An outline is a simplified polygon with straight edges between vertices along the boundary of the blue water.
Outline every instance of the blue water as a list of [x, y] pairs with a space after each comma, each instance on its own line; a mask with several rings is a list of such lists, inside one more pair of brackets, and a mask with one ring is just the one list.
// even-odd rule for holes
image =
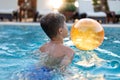
[[[83, 51], [79, 50], [74, 46], [70, 40], [69, 35], [64, 41], [66, 46], [70, 46], [75, 52], [75, 55], [73, 60], [68, 69], [71, 73], [72, 74], [64, 73], [67, 74], [63, 77], [59, 76], [54, 80], [120, 80], [120, 51], [119, 53], [120, 47], [120, 28], [115, 26], [113, 27], [104, 27], [105, 33], [105, 38], [101, 46], [92, 51]], [[38, 55], [34, 54], [38, 50], [40, 46], [49, 40], [48, 38], [39, 26], [23, 25], [0, 25], [0, 80], [8, 80], [13, 79], [13, 75], [15, 76], [16, 74], [15, 73], [20, 71], [30, 65], [33, 65], [38, 62]], [[69, 28], [70, 30], [70, 25]]]

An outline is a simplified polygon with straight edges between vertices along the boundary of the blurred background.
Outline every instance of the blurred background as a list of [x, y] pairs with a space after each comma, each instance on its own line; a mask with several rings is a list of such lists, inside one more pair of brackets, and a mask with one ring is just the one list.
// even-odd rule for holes
[[1, 0], [0, 5], [0, 22], [10, 21], [22, 22], [38, 22], [41, 17], [46, 14], [50, 12], [58, 12], [64, 14], [66, 17], [66, 21], [69, 22], [74, 22], [75, 19], [88, 18], [86, 17], [95, 19], [101, 23], [119, 23], [120, 21], [120, 0]]

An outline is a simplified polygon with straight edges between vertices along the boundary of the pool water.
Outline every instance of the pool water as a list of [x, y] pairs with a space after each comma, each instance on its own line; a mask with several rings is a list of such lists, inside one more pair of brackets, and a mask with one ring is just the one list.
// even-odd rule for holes
[[[92, 51], [83, 51], [78, 49], [74, 46], [70, 40], [69, 35], [66, 39], [65, 37], [64, 43], [66, 46], [70, 46], [75, 52], [75, 55], [73, 60], [68, 69], [69, 72], [65, 72], [64, 74], [66, 75], [62, 76], [59, 76], [59, 75], [53, 80], [120, 80], [120, 51], [119, 53], [120, 47], [120, 37], [119, 39], [120, 32], [120, 28], [115, 26], [113, 27], [104, 27], [105, 33], [105, 37], [103, 42], [101, 46]], [[37, 54], [33, 54], [36, 53], [40, 46], [49, 40], [48, 38], [39, 26], [39, 25], [34, 26], [32, 25], [0, 25], [0, 80], [17, 80], [13, 78], [15, 77], [13, 76], [17, 75], [16, 73], [22, 70], [27, 66], [36, 64], [37, 63], [39, 59]], [[68, 27], [70, 31], [70, 26], [68, 26]], [[18, 79], [21, 80], [23, 79]]]

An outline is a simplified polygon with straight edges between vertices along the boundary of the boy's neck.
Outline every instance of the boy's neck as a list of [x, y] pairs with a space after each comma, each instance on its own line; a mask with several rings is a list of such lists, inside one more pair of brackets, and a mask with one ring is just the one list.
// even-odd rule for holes
[[52, 43], [56, 43], [61, 44], [62, 43], [63, 45], [63, 39], [53, 38], [51, 40]]

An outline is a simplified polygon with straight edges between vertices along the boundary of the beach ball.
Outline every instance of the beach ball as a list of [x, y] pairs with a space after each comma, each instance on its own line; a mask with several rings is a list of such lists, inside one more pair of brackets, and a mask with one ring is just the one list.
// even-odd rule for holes
[[73, 43], [78, 49], [83, 50], [93, 50], [101, 45], [104, 39], [104, 30], [100, 23], [93, 19], [88, 18], [84, 18], [76, 21], [75, 22], [72, 27], [70, 32], [70, 36]]

